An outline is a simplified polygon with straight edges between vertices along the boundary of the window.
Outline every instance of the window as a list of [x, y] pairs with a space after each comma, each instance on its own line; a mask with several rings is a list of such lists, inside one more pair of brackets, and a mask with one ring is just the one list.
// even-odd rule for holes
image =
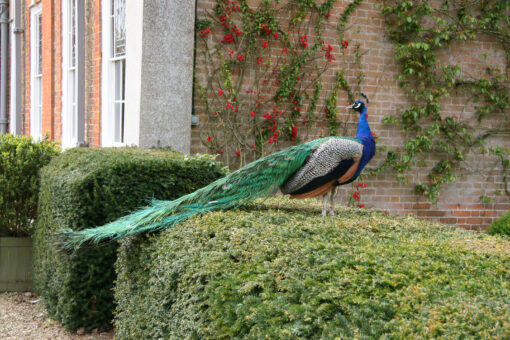
[[62, 7], [63, 15], [63, 63], [62, 65], [63, 71], [62, 122], [62, 145], [64, 148], [73, 147], [78, 144], [78, 111], [77, 107], [78, 87], [77, 56], [77, 0], [65, 0]]
[[125, 141], [125, 91], [126, 37], [126, 4], [125, 0], [104, 0], [103, 3], [103, 13], [108, 14], [103, 16], [103, 91], [102, 95], [103, 101], [102, 120], [103, 124], [102, 129], [102, 146], [117, 146], [124, 145]]
[[30, 122], [30, 135], [36, 139], [42, 139], [42, 23], [41, 8], [39, 4], [31, 9], [31, 40], [30, 44], [31, 62], [31, 99]]

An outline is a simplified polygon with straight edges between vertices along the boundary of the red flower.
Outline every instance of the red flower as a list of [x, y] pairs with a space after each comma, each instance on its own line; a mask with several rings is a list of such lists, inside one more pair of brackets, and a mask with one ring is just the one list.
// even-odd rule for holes
[[305, 48], [309, 47], [308, 46], [308, 39], [307, 35], [304, 35], [300, 37], [301, 45]]
[[255, 144], [251, 144], [251, 147], [255, 149], [256, 149], [256, 145]]
[[342, 47], [343, 45], [344, 49], [348, 49], [347, 48], [349, 44], [350, 43], [346, 40], [344, 40], [342, 44]]
[[218, 96], [222, 96], [223, 94], [223, 90], [220, 88], [217, 89], [218, 93]]
[[279, 39], [279, 37], [278, 32], [274, 32], [273, 35], [273, 36], [275, 39]]
[[237, 59], [241, 62], [244, 60], [245, 56], [241, 55], [239, 55], [238, 54]]
[[263, 57], [259, 57], [257, 60], [257, 64], [259, 64], [263, 62]]
[[332, 49], [333, 49], [331, 45], [330, 44], [326, 45], [325, 45], [324, 41], [323, 44], [322, 50], [325, 51], [325, 57], [328, 61], [328, 64], [335, 60], [335, 59], [331, 53]]
[[221, 156], [224, 152], [223, 149], [219, 149], [218, 152]]
[[207, 138], [207, 141], [211, 141], [212, 139], [211, 135], [210, 137], [209, 135]]
[[359, 192], [354, 192], [352, 196], [356, 201], [359, 201], [360, 200], [360, 196]]
[[357, 207], [362, 208], [366, 205], [362, 203], [363, 204], [359, 204], [359, 206]]
[[263, 48], [267, 48], [268, 46], [268, 41], [263, 41], [262, 46]]
[[250, 112], [251, 117], [255, 117], [255, 113], [254, 112]]
[[238, 36], [242, 34], [242, 32], [238, 29], [236, 25], [234, 25], [231, 29], [231, 31], [237, 35]]
[[206, 38], [209, 34], [211, 32], [210, 28], [206, 28], [206, 29], [200, 31], [201, 35], [202, 38]]
[[328, 19], [330, 16], [330, 12], [329, 12], [325, 14], [325, 18]]
[[292, 141], [295, 141], [297, 136], [298, 130], [295, 122], [294, 125], [291, 130], [291, 135]]
[[262, 29], [265, 34], [269, 35], [271, 33], [272, 29], [273, 28], [268, 27], [270, 28], [266, 27], [267, 26], [263, 23], [262, 22], [261, 27]]
[[214, 110], [213, 115], [217, 115], [217, 112], [215, 111]]
[[284, 48], [283, 51], [283, 53], [287, 53], [288, 49], [289, 48]]
[[241, 155], [241, 151], [237, 150], [236, 149], [235, 153], [238, 157], [239, 156]]
[[232, 33], [229, 33], [223, 37], [225, 38], [220, 41], [223, 43], [230, 43], [234, 42], [234, 39]]

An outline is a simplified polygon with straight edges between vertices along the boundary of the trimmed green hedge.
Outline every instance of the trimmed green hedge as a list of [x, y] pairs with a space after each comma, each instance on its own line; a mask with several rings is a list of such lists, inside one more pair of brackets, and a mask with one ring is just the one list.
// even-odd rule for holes
[[498, 234], [509, 236], [510, 236], [510, 211], [509, 211], [493, 222], [490, 227], [488, 231], [488, 233], [493, 235]]
[[34, 225], [37, 215], [37, 205], [40, 179], [39, 174], [40, 169], [49, 163], [52, 158], [59, 154], [59, 148], [55, 143], [45, 140], [36, 142], [30, 137], [5, 134], [0, 136], [0, 237], [16, 237], [29, 236], [33, 233]]
[[114, 307], [112, 286], [115, 276], [113, 265], [116, 259], [117, 242], [94, 248], [84, 249], [72, 254], [65, 254], [56, 250], [52, 242], [54, 234], [63, 229], [78, 230], [94, 226], [99, 226], [116, 219], [147, 203], [151, 198], [171, 200], [193, 191], [225, 175], [226, 170], [209, 156], [190, 158], [177, 153], [163, 150], [144, 150], [133, 148], [94, 149], [76, 148], [67, 151], [52, 161], [42, 172], [38, 223], [34, 241], [34, 266], [35, 284], [50, 314], [71, 330], [81, 327], [90, 329], [111, 324]]
[[122, 241], [116, 266], [118, 276], [115, 295], [118, 302], [115, 319], [116, 336], [121, 339], [311, 339], [390, 338], [400, 339], [423, 338], [510, 338], [510, 242], [481, 233], [476, 233], [433, 224], [411, 217], [402, 219], [367, 210], [345, 208], [336, 217], [320, 217], [320, 206], [310, 203], [279, 198], [240, 210], [210, 213], [193, 218], [170, 231]]

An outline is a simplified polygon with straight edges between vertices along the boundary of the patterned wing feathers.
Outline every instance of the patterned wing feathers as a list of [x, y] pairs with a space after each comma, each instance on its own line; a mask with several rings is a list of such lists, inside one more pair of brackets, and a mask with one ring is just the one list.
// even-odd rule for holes
[[[358, 164], [363, 152], [363, 145], [356, 140], [339, 138], [331, 138], [317, 148], [309, 157], [305, 164], [284, 183], [280, 188], [283, 194], [290, 194], [298, 192], [302, 188], [313, 181], [319, 178], [325, 178], [337, 169], [341, 163], [346, 165], [341, 177], [342, 180], [347, 174], [352, 172], [349, 178], [354, 174], [357, 168], [352, 164]], [[347, 177], [344, 181], [349, 179]]]

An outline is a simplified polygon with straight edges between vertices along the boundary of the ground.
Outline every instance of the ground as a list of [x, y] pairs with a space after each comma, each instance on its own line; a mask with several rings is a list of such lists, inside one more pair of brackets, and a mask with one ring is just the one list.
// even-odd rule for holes
[[[75, 333], [70, 333], [55, 321], [50, 319], [47, 313], [39, 299], [34, 293], [0, 293], [0, 339], [5, 340], [16, 340], [20, 339], [27, 340], [34, 339], [41, 340], [52, 339], [65, 340], [69, 339], [92, 340], [109, 340], [113, 339], [113, 332], [99, 332], [97, 329], [90, 333], [79, 335]], [[80, 333], [84, 330], [77, 330]]]

